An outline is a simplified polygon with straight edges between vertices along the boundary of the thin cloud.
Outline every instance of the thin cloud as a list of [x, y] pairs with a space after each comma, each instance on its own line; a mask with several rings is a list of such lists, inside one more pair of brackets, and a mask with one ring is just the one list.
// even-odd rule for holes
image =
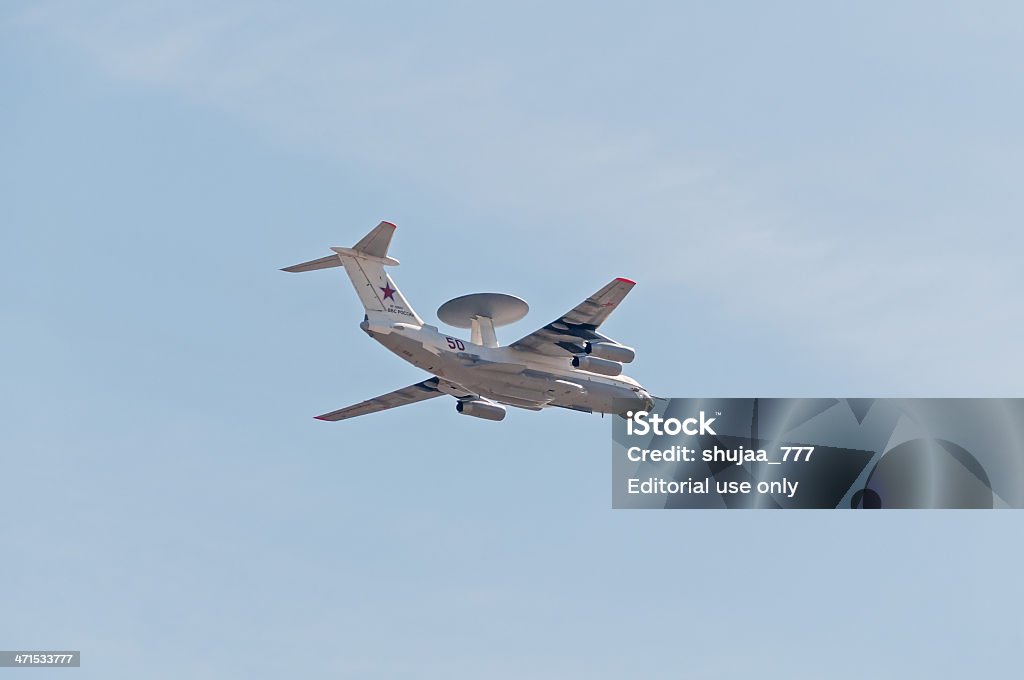
[[[993, 243], [978, 248], [971, 232], [1006, 231], [1003, 223], [965, 225], [970, 206], [936, 190], [914, 175], [939, 178], [971, 191], [964, 167], [927, 169], [933, 145], [887, 125], [885, 116], [850, 127], [848, 142], [772, 148], [766, 151], [704, 141], [670, 119], [653, 117], [638, 100], [635, 119], [652, 119], [647, 127], [567, 99], [558, 77], [537, 78], [541, 66], [561, 56], [532, 49], [525, 38], [505, 36], [504, 49], [460, 51], [455, 28], [439, 36], [407, 25], [394, 34], [372, 17], [338, 16], [326, 21], [271, 3], [213, 9], [201, 3], [124, 4], [101, 10], [69, 9], [64, 3], [38, 3], [21, 17], [25, 26], [87, 56], [110, 77], [165, 90], [229, 113], [274, 141], [423, 186], [454, 201], [471, 201], [479, 212], [515, 216], [524, 236], [585, 257], [619, 257], [682, 293], [696, 288], [716, 298], [739, 324], [754, 323], [819, 353], [836, 352], [864, 370], [888, 371], [934, 385], [983, 389], [1006, 384], [1008, 366], [1018, 366], [1013, 339], [1024, 329], [1020, 311], [1005, 302], [1024, 292], [1015, 256]], [[905, 236], [908, 202], [942, 204], [954, 217], [920, 214], [912, 230], [941, 235], [938, 239]], [[889, 188], [891, 163], [904, 168], [905, 194]], [[549, 232], [551, 222], [578, 224], [567, 234]], [[997, 154], [986, 168], [995, 171], [1010, 157]]]

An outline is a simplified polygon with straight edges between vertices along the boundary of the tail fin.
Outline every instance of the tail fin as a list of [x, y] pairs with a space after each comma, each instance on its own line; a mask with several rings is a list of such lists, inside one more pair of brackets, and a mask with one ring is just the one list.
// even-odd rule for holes
[[383, 266], [397, 266], [399, 262], [386, 254], [396, 227], [393, 223], [382, 222], [351, 248], [333, 247], [334, 255], [284, 268], [287, 272], [303, 272], [338, 266], [344, 266], [369, 317], [375, 317], [423, 326], [423, 321], [411, 307], [385, 270]]

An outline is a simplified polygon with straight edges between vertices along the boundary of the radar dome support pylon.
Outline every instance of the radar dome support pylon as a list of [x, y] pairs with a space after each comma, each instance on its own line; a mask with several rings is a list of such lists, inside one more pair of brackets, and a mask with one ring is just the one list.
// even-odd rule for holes
[[520, 298], [502, 293], [475, 293], [452, 299], [442, 305], [437, 311], [438, 319], [456, 328], [471, 328], [471, 342], [488, 347], [499, 347], [495, 329], [522, 319], [529, 310], [528, 304]]

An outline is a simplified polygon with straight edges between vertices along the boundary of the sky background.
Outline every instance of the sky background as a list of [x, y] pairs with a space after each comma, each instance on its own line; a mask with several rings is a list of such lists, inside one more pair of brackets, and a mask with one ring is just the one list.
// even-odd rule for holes
[[0, 10], [0, 319], [1, 574], [0, 648], [81, 649], [80, 678], [677, 678], [958, 677], [1018, 673], [1023, 643], [1020, 518], [1016, 512], [630, 512], [610, 510], [610, 420], [571, 412], [513, 413], [501, 424], [459, 417], [447, 398], [334, 425], [310, 418], [424, 378], [357, 330], [363, 310], [339, 271], [287, 276], [277, 269], [352, 244], [382, 218], [399, 224], [390, 251], [404, 263], [392, 275], [427, 322], [445, 299], [482, 289], [513, 293], [530, 301], [531, 314], [498, 334], [508, 342], [553, 319], [617, 275], [639, 283], [604, 329], [640, 352], [629, 373], [660, 396], [1021, 396], [1024, 109], [1024, 11], [1015, 3], [633, 3], [629, 8], [531, 2], [485, 7], [479, 3], [6, 2]]

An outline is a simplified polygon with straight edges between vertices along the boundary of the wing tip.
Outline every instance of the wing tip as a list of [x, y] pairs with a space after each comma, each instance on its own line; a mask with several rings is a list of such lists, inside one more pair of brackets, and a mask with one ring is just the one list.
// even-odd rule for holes
[[382, 219], [381, 224], [389, 227], [393, 229], [397, 229], [397, 226], [393, 223], [389, 221], [383, 220]]
[[330, 422], [330, 419], [326, 417], [321, 415], [322, 416], [314, 416], [313, 418], [321, 421]]
[[632, 285], [636, 285], [636, 282], [630, 279], [623, 277], [616, 277], [616, 281], [623, 282]]

